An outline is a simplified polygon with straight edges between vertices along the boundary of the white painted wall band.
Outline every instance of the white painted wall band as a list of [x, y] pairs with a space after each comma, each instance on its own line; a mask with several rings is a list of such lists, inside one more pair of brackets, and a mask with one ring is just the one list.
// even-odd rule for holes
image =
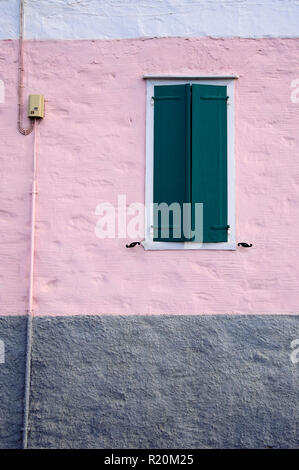
[[[200, 37], [204, 36], [223, 37], [299, 37], [299, 0], [114, 0], [84, 0], [80, 1], [68, 0], [26, 0], [26, 22], [25, 39], [51, 40], [86, 39], [116, 39], [146, 37]], [[13, 39], [18, 37], [18, 0], [0, 0], [0, 39]]]

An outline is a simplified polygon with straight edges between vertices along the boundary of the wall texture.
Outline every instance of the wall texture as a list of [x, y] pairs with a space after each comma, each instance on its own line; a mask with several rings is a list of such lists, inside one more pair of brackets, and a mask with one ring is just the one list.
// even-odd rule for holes
[[[58, 1], [26, 1], [25, 92], [45, 94], [47, 115], [37, 128], [38, 182], [34, 291], [34, 324], [29, 447], [298, 447], [298, 364], [290, 362], [291, 341], [299, 337], [298, 314], [299, 229], [297, 209], [299, 200], [298, 135], [298, 100], [292, 98], [298, 74], [298, 41], [299, 1], [250, 1], [241, 0], [178, 2]], [[145, 146], [145, 74], [218, 75], [238, 73], [235, 89], [237, 240], [252, 242], [254, 247], [230, 252], [204, 251], [146, 252], [141, 248], [126, 250], [127, 239], [98, 239], [95, 233], [97, 204], [105, 201], [117, 205], [118, 195], [126, 195], [127, 204], [144, 201]], [[24, 379], [25, 336], [28, 295], [30, 218], [33, 136], [25, 137], [17, 133], [16, 116], [17, 104], [18, 2], [0, 0], [0, 189], [1, 195], [0, 218], [0, 338], [5, 344], [5, 364], [1, 364], [0, 447], [16, 447], [20, 445]]]
[[37, 318], [33, 363], [30, 445], [34, 447], [167, 448], [267, 448], [290, 448], [298, 446], [299, 434], [296, 412], [299, 406], [299, 368], [294, 367], [289, 360], [289, 339], [298, 333], [298, 317], [235, 317], [231, 323], [226, 317], [204, 316], [134, 316], [128, 317], [94, 316], [90, 317], [61, 318], [54, 321], [50, 318]]
[[24, 316], [0, 316], [0, 337], [4, 344], [5, 356], [5, 362], [0, 364], [0, 448], [17, 448], [21, 446], [21, 432], [23, 417], [24, 378], [25, 359], [26, 349], [26, 317]]
[[[296, 156], [298, 152], [298, 104], [291, 101], [291, 81], [296, 78], [298, 59], [298, 39], [193, 39], [162, 38], [149, 40], [97, 41], [26, 41], [26, 88], [32, 92], [44, 93], [46, 100], [46, 117], [38, 127], [38, 190], [35, 294], [36, 314], [137, 314], [296, 313], [299, 299], [297, 276], [299, 268], [299, 252], [293, 241], [299, 237], [299, 226], [294, 222], [297, 217], [299, 171]], [[236, 165], [237, 241], [251, 241], [254, 246], [251, 250], [239, 249], [235, 252], [146, 252], [141, 248], [126, 250], [125, 239], [98, 239], [95, 234], [97, 204], [108, 201], [116, 206], [119, 193], [126, 195], [127, 203], [144, 202], [145, 142], [145, 84], [143, 73], [179, 73], [196, 74], [222, 74], [234, 72], [241, 76], [236, 82]], [[1, 106], [3, 150], [1, 154], [2, 180], [2, 254], [5, 261], [0, 268], [3, 278], [2, 313], [23, 314], [27, 305], [30, 200], [30, 185], [33, 145], [33, 136], [24, 137], [16, 133], [16, 71], [17, 43], [13, 41], [2, 41], [0, 75], [5, 82], [6, 100]]]
[[[298, 333], [298, 316], [142, 316], [127, 316], [38, 317], [34, 319], [30, 413], [29, 447], [40, 448], [297, 448], [299, 443], [298, 406], [299, 368], [290, 361], [290, 342]], [[0, 331], [7, 347], [6, 363], [0, 366], [0, 447], [10, 448], [19, 447], [21, 442], [22, 404], [24, 376], [24, 345], [25, 317], [0, 317]]]

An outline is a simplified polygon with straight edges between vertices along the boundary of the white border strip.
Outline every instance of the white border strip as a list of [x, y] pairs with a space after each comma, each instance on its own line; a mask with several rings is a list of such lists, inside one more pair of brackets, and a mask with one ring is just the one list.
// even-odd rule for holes
[[[189, 83], [206, 84], [210, 84], [212, 79], [214, 84], [227, 86], [228, 102], [228, 112], [227, 116], [228, 132], [228, 221], [230, 228], [228, 231], [228, 242], [220, 243], [172, 242], [153, 242], [153, 211], [151, 210], [153, 202], [153, 146], [154, 124], [154, 107], [152, 97], [154, 94], [154, 85], [166, 85], [173, 84], [174, 78], [176, 84], [182, 84], [186, 83], [186, 78], [179, 77], [165, 78], [161, 77], [157, 79], [147, 79], [146, 116], [146, 164], [145, 187], [145, 203], [146, 207], [145, 216], [145, 239], [142, 243], [145, 250], [228, 250], [236, 250], [235, 199], [235, 162], [234, 149], [235, 145], [234, 138], [234, 110], [235, 106], [234, 99], [234, 77], [222, 79], [218, 77], [211, 77], [204, 79], [200, 77], [190, 79]], [[150, 77], [146, 75], [144, 78]]]
[[232, 79], [238, 79], [240, 75], [234, 74], [230, 74], [232, 75], [205, 75], [201, 76], [197, 75], [144, 75], [143, 78], [146, 79], [157, 80], [161, 79], [182, 80], [196, 80], [194, 81], [203, 80], [207, 80]]

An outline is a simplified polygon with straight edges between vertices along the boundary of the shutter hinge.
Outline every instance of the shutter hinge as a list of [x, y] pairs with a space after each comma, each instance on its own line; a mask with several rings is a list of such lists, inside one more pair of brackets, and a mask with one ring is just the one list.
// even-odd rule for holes
[[162, 96], [158, 97], [152, 97], [152, 100], [156, 101], [159, 100], [176, 100], [180, 99], [180, 96]]
[[229, 98], [229, 96], [224, 97], [214, 96], [201, 96], [200, 98], [204, 100], [226, 100], [226, 102]]
[[216, 226], [211, 226], [211, 229], [216, 230], [228, 230], [230, 227], [230, 225], [220, 226], [222, 225], [214, 225]]

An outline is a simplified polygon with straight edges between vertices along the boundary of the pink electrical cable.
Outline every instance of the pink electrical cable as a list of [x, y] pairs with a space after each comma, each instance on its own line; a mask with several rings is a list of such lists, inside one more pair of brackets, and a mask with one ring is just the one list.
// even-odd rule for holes
[[33, 123], [34, 135], [33, 161], [32, 179], [31, 190], [31, 225], [30, 248], [30, 273], [29, 284], [28, 307], [28, 314], [33, 314], [33, 286], [34, 264], [34, 260], [35, 238], [35, 229], [36, 207], [37, 181], [37, 121], [35, 118]]
[[22, 448], [27, 449], [28, 444], [30, 397], [31, 360], [32, 344], [32, 335], [34, 311], [33, 298], [34, 274], [34, 262], [35, 240], [36, 203], [37, 187], [37, 121], [35, 118], [33, 124], [34, 133], [33, 164], [31, 190], [31, 214], [30, 247], [29, 283], [28, 296], [27, 323], [26, 357], [25, 372], [25, 381], [24, 404], [23, 418], [22, 437]]

